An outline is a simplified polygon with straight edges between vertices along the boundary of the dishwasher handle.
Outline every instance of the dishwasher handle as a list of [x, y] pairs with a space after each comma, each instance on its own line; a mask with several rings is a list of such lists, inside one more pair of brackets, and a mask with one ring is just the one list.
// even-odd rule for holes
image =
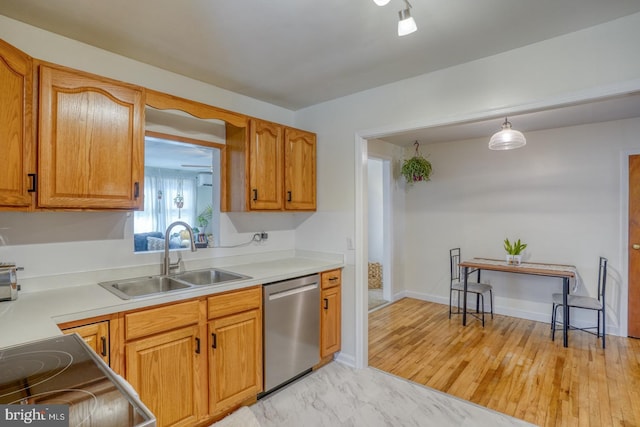
[[271, 301], [281, 298], [297, 294], [316, 289], [318, 288], [318, 283], [314, 283], [309, 285], [304, 285], [293, 288], [272, 293], [268, 295], [268, 300]]

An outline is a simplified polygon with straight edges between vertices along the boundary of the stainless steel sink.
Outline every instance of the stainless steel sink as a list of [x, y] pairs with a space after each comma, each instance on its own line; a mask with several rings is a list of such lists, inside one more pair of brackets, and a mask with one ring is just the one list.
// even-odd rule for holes
[[217, 284], [237, 280], [247, 279], [251, 277], [218, 269], [202, 269], [204, 270], [199, 270], [180, 273], [170, 276], [182, 281], [183, 281], [196, 286], [203, 286]]
[[144, 277], [99, 283], [99, 285], [123, 299], [130, 299], [157, 294], [161, 294], [186, 289], [191, 287], [189, 284], [181, 282], [170, 277], [164, 276], [148, 276]]
[[250, 279], [251, 277], [223, 270], [215, 269], [203, 269], [166, 276], [161, 275], [157, 276], [150, 276], [120, 280], [99, 283], [99, 285], [111, 292], [122, 299], [132, 299], [178, 291], [204, 286], [215, 285], [237, 280]]

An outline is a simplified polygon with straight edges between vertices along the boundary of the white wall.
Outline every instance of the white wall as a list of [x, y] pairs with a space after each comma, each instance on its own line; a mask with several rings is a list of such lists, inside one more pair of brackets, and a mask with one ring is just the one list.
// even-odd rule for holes
[[[394, 131], [449, 123], [542, 107], [640, 89], [640, 50], [636, 47], [640, 36], [640, 14], [635, 14], [612, 22], [469, 63], [391, 84], [307, 108], [296, 113], [296, 125], [318, 132], [318, 212], [296, 231], [296, 247], [318, 245], [328, 251], [343, 252], [345, 236], [353, 237], [358, 229], [356, 222], [363, 222], [363, 212], [356, 212], [366, 176], [366, 151], [359, 142], [359, 137], [374, 138]], [[503, 193], [529, 207], [534, 206], [535, 197], [561, 202], [558, 193], [548, 194], [539, 189], [525, 200], [520, 187], [530, 190], [532, 178], [549, 186], [563, 185], [565, 190], [563, 217], [555, 220], [555, 213], [539, 209], [534, 219], [519, 210], [507, 213], [508, 220], [502, 232], [484, 236], [488, 249], [499, 235], [519, 233], [519, 223], [544, 218], [543, 224], [559, 227], [570, 213], [570, 203], [593, 190], [571, 176], [564, 176], [569, 182], [558, 181], [556, 176], [544, 174], [558, 170], [542, 163], [517, 180], [510, 189], [504, 188]], [[366, 358], [366, 330], [361, 337], [356, 334], [356, 324], [363, 322], [366, 329], [366, 315], [356, 304], [356, 272], [359, 279], [357, 289], [364, 295], [364, 271], [360, 265], [355, 265], [356, 253], [347, 250], [347, 262], [354, 262], [353, 268], [345, 269], [343, 284], [343, 355]], [[621, 271], [620, 232], [605, 222], [606, 232], [597, 231], [603, 252], [613, 253], [612, 270]], [[480, 173], [486, 183], [502, 183], [505, 174], [483, 170], [479, 161], [467, 173]], [[581, 250], [570, 258], [582, 268], [595, 268], [594, 254]], [[610, 152], [606, 160], [607, 170], [615, 175], [596, 182], [596, 189], [603, 194], [602, 186], [611, 186], [610, 179], [618, 179], [620, 166], [611, 164]], [[408, 203], [406, 234], [413, 233], [422, 212]], [[546, 247], [529, 228], [524, 239], [530, 239], [532, 255], [542, 255], [541, 248]], [[453, 238], [442, 245], [457, 244], [466, 249], [465, 255], [480, 254], [483, 250], [467, 241], [454, 242]], [[466, 198], [450, 202], [474, 209], [466, 199], [476, 200], [480, 197], [460, 189], [456, 195]], [[407, 275], [415, 273], [408, 259], [413, 255], [406, 249], [404, 259]], [[590, 225], [598, 214], [580, 211], [572, 213], [583, 216]], [[434, 160], [434, 181], [447, 172]], [[459, 179], [458, 184], [482, 191], [472, 181]], [[441, 256], [441, 251], [431, 247], [423, 257]], [[366, 251], [366, 239], [359, 239], [355, 250]], [[515, 171], [517, 165], [505, 160], [503, 170]], [[557, 235], [567, 240], [562, 228], [556, 228]], [[462, 152], [460, 144], [452, 144], [451, 150]], [[545, 144], [551, 155], [559, 148]], [[478, 211], [479, 219], [486, 219], [488, 215]], [[564, 150], [569, 160], [575, 153]], [[538, 159], [548, 153], [537, 153]], [[585, 166], [575, 163], [573, 169]], [[441, 285], [431, 284], [432, 290]], [[437, 211], [429, 215], [437, 217]], [[600, 144], [609, 144], [608, 139]]]

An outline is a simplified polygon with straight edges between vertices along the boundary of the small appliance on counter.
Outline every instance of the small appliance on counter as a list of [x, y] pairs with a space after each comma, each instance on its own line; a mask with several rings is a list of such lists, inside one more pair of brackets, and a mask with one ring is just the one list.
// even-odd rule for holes
[[154, 416], [139, 399], [134, 389], [123, 379], [112, 371], [88, 346], [79, 335], [73, 334], [49, 338], [20, 345], [0, 349], [0, 404], [31, 405], [68, 405], [69, 426], [123, 427], [127, 426], [146, 427], [156, 427], [156, 421]]
[[16, 300], [18, 296], [17, 271], [23, 268], [16, 267], [15, 263], [0, 262], [0, 301]]

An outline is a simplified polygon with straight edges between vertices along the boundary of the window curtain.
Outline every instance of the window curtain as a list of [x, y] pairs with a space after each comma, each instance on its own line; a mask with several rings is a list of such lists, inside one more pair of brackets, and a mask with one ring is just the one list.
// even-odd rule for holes
[[[169, 224], [180, 219], [192, 226], [196, 226], [197, 206], [196, 177], [194, 173], [184, 173], [180, 171], [150, 168], [145, 168], [144, 201], [144, 211], [135, 211], [134, 216], [134, 227], [135, 233], [152, 232], [157, 231], [164, 232]], [[178, 195], [182, 197], [182, 208], [176, 203]]]

